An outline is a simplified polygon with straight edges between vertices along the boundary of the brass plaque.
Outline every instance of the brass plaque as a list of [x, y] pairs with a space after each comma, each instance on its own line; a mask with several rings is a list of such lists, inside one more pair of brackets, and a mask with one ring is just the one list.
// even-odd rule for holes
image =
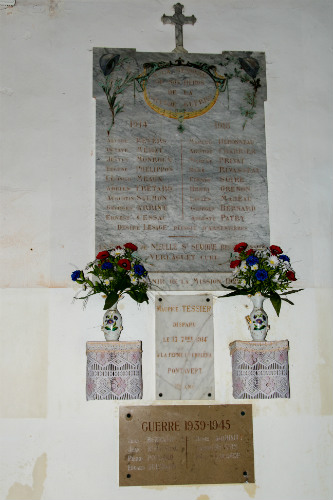
[[239, 483], [247, 482], [254, 483], [254, 468], [252, 414], [252, 405], [234, 405], [140, 406], [128, 406], [120, 407], [119, 422], [119, 486], [206, 484]]

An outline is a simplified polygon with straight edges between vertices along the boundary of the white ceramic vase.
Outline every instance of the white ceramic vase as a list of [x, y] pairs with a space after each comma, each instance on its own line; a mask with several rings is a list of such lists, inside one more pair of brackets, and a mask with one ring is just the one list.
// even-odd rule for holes
[[259, 292], [254, 295], [248, 295], [253, 305], [253, 309], [249, 316], [246, 317], [251, 335], [253, 341], [265, 341], [269, 329], [268, 320], [268, 316], [266, 312], [263, 308], [263, 304], [265, 297]]
[[118, 341], [122, 330], [123, 329], [122, 324], [122, 317], [117, 307], [118, 303], [117, 301], [111, 308], [107, 309], [103, 317], [103, 325], [101, 328], [104, 333], [105, 339], [107, 341]]

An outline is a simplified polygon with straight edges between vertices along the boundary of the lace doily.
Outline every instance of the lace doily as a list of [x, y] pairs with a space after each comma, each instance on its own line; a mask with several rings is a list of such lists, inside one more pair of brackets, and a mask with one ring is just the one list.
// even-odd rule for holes
[[86, 396], [87, 400], [115, 400], [142, 399], [142, 353], [140, 341], [128, 342], [111, 341], [107, 342], [87, 342]]
[[234, 341], [229, 345], [232, 361], [233, 395], [235, 399], [256, 399], [289, 398], [289, 380], [288, 353], [289, 345], [288, 341], [266, 342], [252, 342]]

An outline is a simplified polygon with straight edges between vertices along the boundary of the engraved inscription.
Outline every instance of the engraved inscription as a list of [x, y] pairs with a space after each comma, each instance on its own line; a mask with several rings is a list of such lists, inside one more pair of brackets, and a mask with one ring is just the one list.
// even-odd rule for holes
[[254, 482], [254, 467], [251, 405], [211, 405], [207, 406], [148, 406], [120, 407], [119, 482], [121, 486], [172, 484], [210, 484]]
[[[153, 282], [159, 289], [198, 290], [217, 290], [230, 272], [229, 256], [234, 244], [241, 239], [254, 244], [269, 242], [269, 232], [264, 115], [265, 85], [265, 58], [263, 53], [252, 53], [259, 63], [261, 85], [256, 95], [256, 113], [243, 130], [243, 118], [239, 109], [244, 103], [246, 88], [240, 81], [232, 80], [227, 91], [218, 91], [213, 79], [206, 72], [194, 67], [174, 66], [158, 70], [149, 77], [144, 92], [137, 85], [134, 93], [128, 88], [121, 96], [122, 111], [109, 131], [110, 110], [100, 85], [103, 77], [99, 64], [100, 59], [107, 49], [95, 48], [94, 53], [94, 94], [96, 101], [96, 250], [100, 251], [113, 245], [134, 241], [147, 259], [147, 267]], [[116, 49], [125, 65], [109, 75], [111, 80], [142, 71], [146, 64], [177, 60], [177, 54], [140, 53], [125, 49]], [[185, 59], [191, 63], [203, 63], [223, 75], [222, 54], [187, 54]], [[229, 53], [237, 59], [245, 53]]]
[[156, 399], [214, 399], [213, 314], [213, 298], [209, 295], [185, 296], [157, 296], [155, 305], [156, 329]]

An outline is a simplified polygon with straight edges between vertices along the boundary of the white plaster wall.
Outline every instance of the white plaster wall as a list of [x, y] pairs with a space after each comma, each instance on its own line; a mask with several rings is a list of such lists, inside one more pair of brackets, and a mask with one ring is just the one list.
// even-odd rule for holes
[[[94, 298], [83, 313], [79, 304], [71, 304], [74, 288], [69, 277], [75, 263], [80, 268], [94, 256], [94, 102], [91, 89], [92, 47], [134, 47], [139, 51], [171, 51], [174, 47], [174, 29], [160, 22], [162, 13], [172, 13], [172, 2], [161, 0], [58, 1], [54, 0], [18, 0], [15, 8], [0, 7], [1, 67], [0, 95], [1, 163], [1, 382], [2, 474], [0, 499], [35, 500], [127, 500], [134, 494], [139, 500], [179, 498], [185, 500], [239, 500], [251, 498], [270, 500], [328, 500], [332, 498], [332, 272], [332, 4], [327, 0], [250, 0], [187, 0], [184, 13], [198, 17], [195, 26], [185, 27], [184, 46], [191, 52], [220, 52], [224, 50], [266, 51], [268, 91], [266, 126], [271, 242], [282, 246], [291, 258], [305, 291], [295, 296], [295, 307], [285, 305], [278, 320], [268, 303], [272, 339], [290, 339], [291, 400], [253, 401], [256, 484], [118, 488], [118, 402], [85, 402], [85, 341], [100, 339], [101, 299]], [[231, 368], [228, 345], [231, 340], [248, 338], [243, 318], [247, 310], [246, 298], [215, 300], [216, 402], [235, 403], [231, 395]], [[125, 340], [143, 339], [144, 398], [140, 404], [154, 404], [154, 303], [139, 307], [127, 297], [124, 301]]]

